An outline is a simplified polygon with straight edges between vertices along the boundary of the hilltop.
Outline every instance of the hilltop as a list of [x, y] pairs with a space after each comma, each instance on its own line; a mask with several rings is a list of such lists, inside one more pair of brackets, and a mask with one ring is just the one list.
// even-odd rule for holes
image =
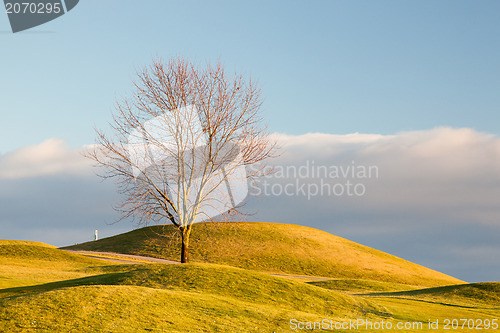
[[[190, 254], [192, 262], [203, 262], [220, 264], [271, 273], [297, 275], [316, 276], [340, 279], [358, 279], [430, 287], [463, 283], [463, 281], [383, 252], [313, 228], [289, 224], [253, 222], [240, 222], [236, 223], [199, 223], [194, 225], [190, 245]], [[142, 255], [173, 260], [179, 260], [179, 241], [175, 236], [175, 230], [171, 224], [142, 228], [108, 238], [67, 247], [65, 249], [109, 252]]]

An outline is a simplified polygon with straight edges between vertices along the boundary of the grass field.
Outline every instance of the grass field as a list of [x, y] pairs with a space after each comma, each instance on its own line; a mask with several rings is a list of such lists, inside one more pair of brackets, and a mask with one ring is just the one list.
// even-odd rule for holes
[[[275, 223], [215, 223], [208, 224], [200, 223], [193, 228], [190, 253], [192, 261], [222, 264], [253, 270], [283, 274], [293, 274], [340, 278], [362, 279], [431, 287], [454, 284], [464, 282], [457, 279], [391, 255], [330, 234], [316, 229], [295, 225]], [[101, 240], [68, 247], [72, 249], [113, 252], [143, 255], [174, 260], [179, 260], [179, 240], [175, 237], [158, 237], [159, 233], [173, 235], [174, 231], [171, 225], [144, 228]]]
[[[11, 241], [0, 241], [0, 332], [296, 332], [301, 330], [290, 328], [300, 323], [329, 323], [362, 320], [366, 322], [396, 325], [408, 322], [411, 327], [393, 332], [477, 332], [466, 327], [447, 331], [444, 326], [446, 319], [473, 319], [476, 326], [481, 321], [490, 327], [480, 332], [500, 332], [491, 328], [492, 324], [500, 319], [500, 282], [467, 284], [442, 274], [360, 245], [310, 228], [293, 227], [287, 232], [288, 225], [277, 224], [276, 257], [265, 258], [272, 251], [264, 246], [271, 246], [272, 240], [266, 236], [257, 241], [255, 233], [269, 230], [275, 224], [241, 224], [242, 232], [237, 234], [240, 225], [233, 224], [226, 230], [218, 226], [219, 235], [212, 230], [210, 243], [219, 245], [229, 242], [231, 233], [239, 235], [241, 249], [246, 247], [248, 254], [240, 253], [245, 264], [229, 265], [235, 254], [223, 255], [223, 250], [214, 254], [209, 253], [208, 241], [197, 234], [198, 240], [192, 247], [201, 245], [193, 257], [199, 262], [188, 264], [119, 264], [66, 252], [43, 243]], [[120, 252], [146, 254], [151, 253], [162, 240], [146, 234], [148, 230], [143, 229], [129, 233], [131, 241], [124, 243], [127, 234], [79, 246], [89, 251], [92, 244], [96, 250]], [[332, 277], [327, 281], [314, 281], [271, 276], [269, 271]], [[334, 261], [317, 275], [313, 269], [320, 259], [313, 257], [328, 246], [332, 246], [322, 260]], [[291, 270], [286, 268], [286, 262], [277, 261], [286, 247], [283, 243], [295, 246], [289, 249], [293, 258]], [[380, 331], [361, 326], [356, 329], [332, 330], [304, 330], [318, 332], [369, 332]], [[172, 258], [176, 253], [174, 248], [156, 252], [156, 256]], [[342, 251], [356, 251], [357, 262], [352, 260], [353, 255], [345, 252], [344, 258], [335, 258], [333, 254]], [[250, 253], [257, 253], [264, 262], [258, 265], [250, 263]], [[439, 329], [429, 329], [428, 320], [439, 321]], [[377, 272], [377, 263], [393, 274]], [[245, 235], [255, 241], [256, 249], [251, 249], [251, 242], [244, 239]], [[323, 238], [313, 243], [314, 233], [320, 234]], [[345, 271], [333, 272], [331, 267], [342, 267]], [[420, 277], [413, 277], [410, 272], [422, 273]], [[311, 248], [322, 246], [318, 251]]]
[[86, 271], [90, 267], [95, 267], [109, 265], [109, 263], [73, 254], [60, 250], [53, 246], [47, 244], [35, 242], [14, 241], [0, 240], [0, 289], [22, 286], [26, 286], [43, 283], [52, 282], [87, 276], [89, 275]]

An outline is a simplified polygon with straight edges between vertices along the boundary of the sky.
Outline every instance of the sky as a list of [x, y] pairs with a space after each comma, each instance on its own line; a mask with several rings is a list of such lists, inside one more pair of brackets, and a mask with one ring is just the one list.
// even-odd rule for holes
[[[13, 34], [6, 15], [0, 14], [0, 112], [2, 128], [0, 140], [0, 238], [19, 238], [43, 241], [59, 246], [89, 240], [97, 228], [105, 237], [135, 228], [125, 222], [111, 224], [117, 217], [111, 206], [119, 199], [112, 183], [98, 181], [90, 164], [81, 157], [82, 147], [95, 142], [94, 127], [107, 129], [116, 99], [129, 94], [137, 70], [151, 63], [153, 57], [184, 57], [201, 64], [220, 60], [228, 69], [256, 79], [262, 87], [264, 97], [263, 114], [271, 132], [278, 133], [284, 151], [273, 164], [303, 166], [307, 161], [326, 166], [376, 165], [380, 173], [378, 178], [357, 179], [367, 190], [363, 196], [316, 195], [308, 199], [300, 195], [273, 195], [248, 198], [248, 208], [257, 212], [251, 217], [263, 221], [294, 223], [318, 228], [427, 266], [468, 281], [499, 280], [500, 192], [500, 60], [500, 3], [496, 1], [215, 1], [176, 1], [82, 0], [72, 11], [55, 20], [30, 30]], [[286, 184], [290, 176], [268, 182]], [[328, 178], [328, 182], [347, 181]]]

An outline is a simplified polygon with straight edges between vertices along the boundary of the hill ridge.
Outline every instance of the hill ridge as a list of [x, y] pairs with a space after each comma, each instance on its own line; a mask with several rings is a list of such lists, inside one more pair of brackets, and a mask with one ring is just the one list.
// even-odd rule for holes
[[[429, 287], [463, 283], [463, 281], [392, 255], [314, 228], [291, 224], [260, 222], [221, 222], [219, 223], [198, 223], [194, 225], [191, 240], [190, 254], [192, 262], [204, 262], [222, 264], [271, 273], [339, 278], [351, 278], [400, 283]], [[66, 247], [64, 249], [98, 251], [142, 255], [171, 260], [179, 260], [179, 238], [175, 236], [175, 229], [170, 224], [146, 227], [95, 241]], [[168, 235], [163, 237], [158, 234]]]

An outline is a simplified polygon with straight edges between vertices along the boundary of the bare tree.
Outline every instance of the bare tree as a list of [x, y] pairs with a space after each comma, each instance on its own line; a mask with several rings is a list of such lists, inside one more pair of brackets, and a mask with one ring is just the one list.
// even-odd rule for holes
[[[264, 169], [263, 161], [275, 154], [275, 144], [268, 134], [260, 116], [261, 98], [260, 90], [251, 79], [246, 80], [240, 75], [227, 75], [221, 64], [201, 68], [183, 59], [174, 59], [165, 64], [160, 60], [153, 60], [153, 64], [140, 71], [134, 85], [134, 95], [116, 103], [111, 136], [97, 129], [97, 143], [87, 155], [106, 171], [100, 177], [115, 179], [124, 198], [118, 208], [122, 214], [122, 218], [134, 218], [139, 225], [170, 222], [177, 228], [181, 238], [181, 263], [189, 262], [189, 239], [193, 223], [211, 218], [230, 210], [237, 210], [247, 193], [247, 179], [257, 177]], [[250, 173], [246, 167], [253, 166]]]

